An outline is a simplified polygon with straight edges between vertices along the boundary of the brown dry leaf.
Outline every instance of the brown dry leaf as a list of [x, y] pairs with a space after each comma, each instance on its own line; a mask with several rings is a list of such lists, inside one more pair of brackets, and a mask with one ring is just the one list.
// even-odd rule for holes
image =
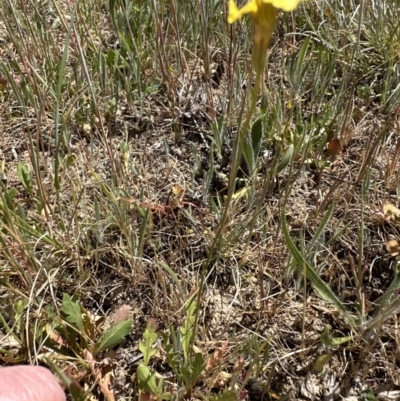
[[132, 312], [130, 306], [124, 304], [114, 312], [113, 317], [113, 326], [117, 326], [119, 324], [132, 318]]
[[336, 135], [336, 131], [334, 130], [330, 130], [327, 135], [327, 143], [328, 143], [334, 139]]
[[227, 349], [229, 342], [227, 339], [226, 341], [222, 343], [221, 347], [217, 348], [213, 356], [208, 359], [206, 365], [205, 370], [206, 372], [212, 369], [217, 363], [221, 361]]
[[277, 392], [269, 388], [265, 388], [265, 390], [271, 398], [276, 399], [280, 399], [281, 397]]
[[139, 395], [139, 401], [158, 401], [161, 399], [155, 395], [154, 395], [150, 393], [145, 392], [141, 392]]
[[47, 326], [46, 324], [46, 329], [48, 337], [56, 343], [61, 346], [65, 346], [66, 344], [64, 340], [60, 334], [55, 330], [53, 330], [52, 331], [50, 323]]
[[112, 384], [112, 377], [111, 373], [109, 373], [105, 375], [98, 384], [102, 392], [105, 396], [108, 401], [115, 401], [115, 397], [113, 392], [110, 388]]
[[3, 91], [6, 87], [8, 83], [8, 80], [6, 76], [0, 76], [0, 91]]
[[383, 205], [383, 210], [384, 214], [388, 216], [389, 218], [393, 218], [400, 217], [400, 209], [388, 202]]
[[232, 375], [226, 372], [220, 372], [216, 370], [211, 377], [206, 379], [206, 383], [209, 388], [220, 389], [225, 389], [229, 383], [231, 378], [232, 378]]
[[182, 187], [178, 184], [174, 185], [172, 185], [172, 190], [171, 188], [172, 193], [174, 196], [175, 202], [171, 202], [175, 204], [174, 206], [181, 207], [180, 203], [181, 203], [185, 195], [185, 191], [183, 187]]
[[397, 256], [400, 252], [400, 246], [397, 240], [393, 239], [391, 240], [389, 240], [386, 244], [386, 248], [389, 253], [393, 256]]
[[328, 142], [327, 151], [330, 156], [335, 156], [339, 154], [343, 149], [340, 139], [336, 138], [334, 138]]
[[181, 186], [177, 184], [178, 185], [173, 185], [172, 187], [172, 191], [175, 196], [179, 197], [184, 191], [184, 190]]
[[88, 364], [92, 374], [100, 388], [101, 391], [104, 395], [107, 401], [115, 401], [115, 397], [113, 392], [110, 388], [111, 384], [111, 380], [112, 378], [110, 373], [104, 375], [101, 368], [96, 368], [96, 360], [90, 352], [86, 348], [83, 352], [83, 356]]
[[74, 365], [68, 365], [64, 371], [65, 375], [74, 382], [78, 383], [84, 379], [87, 375], [89, 372], [85, 370], [86, 371], [79, 371], [77, 367]]

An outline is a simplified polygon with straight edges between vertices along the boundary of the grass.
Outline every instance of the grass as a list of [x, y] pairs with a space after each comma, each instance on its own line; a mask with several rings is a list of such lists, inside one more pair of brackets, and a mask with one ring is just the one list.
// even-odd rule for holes
[[264, 89], [246, 139], [229, 210], [223, 219], [231, 163], [238, 155], [235, 145], [252, 89], [250, 24], [246, 19], [231, 26], [226, 23], [227, 2], [215, 1], [57, 1], [41, 2], [5, 0], [0, 5], [1, 60], [0, 65], [0, 165], [1, 169], [0, 214], [0, 360], [3, 365], [19, 363], [44, 364], [59, 376], [70, 399], [142, 400], [181, 399], [223, 400], [288, 399], [375, 399], [395, 394], [399, 385], [398, 309], [399, 269], [396, 252], [389, 252], [399, 235], [398, 213], [388, 204], [398, 205], [399, 179], [398, 113], [400, 105], [398, 3], [387, 0], [307, 1], [293, 14], [281, 14], [270, 49]]

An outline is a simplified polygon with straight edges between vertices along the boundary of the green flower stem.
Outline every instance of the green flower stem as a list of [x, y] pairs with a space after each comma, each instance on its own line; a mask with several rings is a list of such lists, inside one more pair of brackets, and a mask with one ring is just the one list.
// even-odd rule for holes
[[246, 119], [240, 128], [239, 135], [235, 137], [232, 165], [229, 176], [228, 188], [223, 215], [222, 216], [216, 234], [209, 250], [207, 258], [202, 267], [202, 271], [200, 283], [196, 295], [196, 301], [197, 307], [194, 321], [193, 334], [190, 341], [193, 342], [196, 336], [199, 313], [201, 302], [201, 297], [206, 279], [207, 273], [210, 269], [210, 265], [213, 258], [215, 249], [218, 249], [223, 239], [224, 230], [226, 226], [229, 216], [230, 208], [233, 196], [235, 192], [235, 184], [243, 153], [244, 144], [249, 130], [252, 118], [256, 109], [257, 101], [257, 96], [260, 91], [263, 72], [259, 70], [256, 74], [255, 82], [251, 97], [250, 106], [247, 111]]
[[235, 192], [235, 186], [238, 170], [239, 170], [243, 152], [244, 145], [256, 107], [258, 94], [261, 86], [261, 79], [263, 75], [261, 71], [256, 72], [255, 82], [251, 97], [251, 101], [250, 106], [247, 111], [247, 115], [243, 124], [240, 128], [239, 134], [235, 139], [232, 165], [229, 176], [228, 191], [226, 198], [224, 211], [216, 234], [208, 255], [212, 255], [214, 251], [220, 244], [223, 238], [223, 234], [228, 220], [230, 208], [233, 196]]

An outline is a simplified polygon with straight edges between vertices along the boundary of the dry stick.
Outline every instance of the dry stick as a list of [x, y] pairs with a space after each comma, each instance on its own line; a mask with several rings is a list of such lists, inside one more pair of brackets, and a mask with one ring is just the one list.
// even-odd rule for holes
[[177, 44], [180, 62], [181, 71], [182, 75], [185, 71], [184, 70], [184, 65], [186, 64], [184, 59], [182, 50], [180, 32], [179, 28], [179, 24], [177, 14], [177, 8], [174, 0], [170, 0], [170, 3], [174, 20], [176, 36], [177, 36]]
[[317, 214], [319, 214], [323, 211], [324, 211], [327, 206], [329, 201], [332, 197], [334, 192], [336, 191], [339, 186], [345, 182], [345, 177], [350, 173], [347, 171], [343, 173], [341, 177], [337, 178], [333, 185], [332, 185], [330, 189], [321, 203], [319, 208], [318, 209]]
[[383, 137], [386, 133], [387, 132], [388, 124], [385, 124], [385, 125], [379, 134], [372, 146], [369, 150], [366, 157], [364, 159], [357, 178], [355, 182], [355, 184], [359, 184], [362, 180], [363, 179], [367, 169], [372, 163], [371, 162], [373, 159], [377, 151], [379, 143], [380, 143]]
[[209, 115], [212, 120], [215, 120], [216, 116], [216, 112], [212, 92], [212, 84], [209, 48], [208, 44], [209, 42], [207, 27], [207, 12], [205, 8], [205, 4], [204, 0], [201, 4], [201, 19], [203, 39], [203, 54], [202, 56], [204, 64], [205, 74], [207, 101], [207, 109]]

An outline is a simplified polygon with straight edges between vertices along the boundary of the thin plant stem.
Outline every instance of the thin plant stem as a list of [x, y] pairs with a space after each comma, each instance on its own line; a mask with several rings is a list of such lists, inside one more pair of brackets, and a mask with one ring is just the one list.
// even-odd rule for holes
[[228, 221], [231, 203], [235, 190], [235, 186], [237, 175], [240, 165], [246, 136], [249, 130], [252, 118], [256, 109], [258, 94], [260, 91], [263, 74], [260, 70], [256, 74], [255, 82], [251, 96], [250, 105], [247, 111], [247, 115], [245, 120], [239, 131], [239, 135], [235, 138], [232, 165], [229, 176], [228, 188], [223, 215], [222, 216], [216, 234], [209, 250], [207, 258], [203, 264], [201, 277], [199, 287], [197, 291], [196, 302], [197, 306], [196, 313], [191, 341], [194, 341], [197, 329], [200, 307], [201, 297], [210, 265], [213, 258], [215, 249], [218, 249], [221, 243], [224, 230]]
[[[263, 74], [259, 71], [256, 75], [254, 87], [252, 93], [250, 106], [247, 112], [246, 118], [240, 129], [239, 134], [236, 138], [234, 146], [232, 165], [229, 176], [228, 189], [223, 214], [220, 221], [218, 229], [210, 249], [209, 254], [211, 256], [222, 240], [222, 234], [223, 234], [228, 220], [231, 203], [235, 190], [235, 186], [237, 175], [239, 169], [246, 137], [250, 127], [251, 121], [255, 111], [257, 102], [258, 94], [260, 91], [262, 78]], [[210, 262], [210, 256], [209, 257], [206, 262]]]

